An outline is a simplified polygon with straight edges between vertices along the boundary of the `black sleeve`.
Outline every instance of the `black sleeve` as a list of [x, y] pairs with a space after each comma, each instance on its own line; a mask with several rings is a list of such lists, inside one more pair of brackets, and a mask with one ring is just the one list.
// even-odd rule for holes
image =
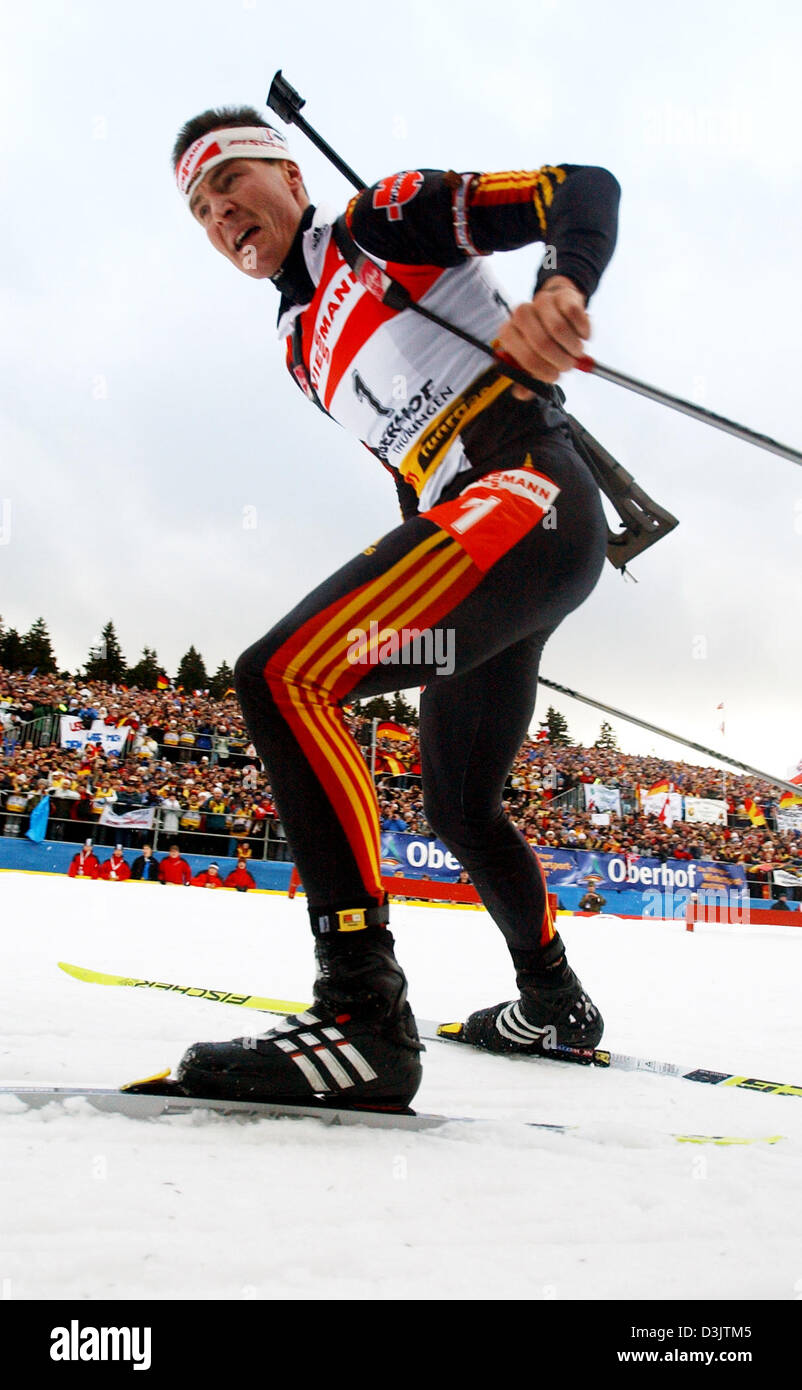
[[395, 478], [395, 484], [402, 516], [405, 521], [419, 513], [418, 496], [413, 486], [402, 477], [398, 472], [394, 470]]
[[400, 510], [404, 521], [408, 520], [419, 513], [418, 496], [413, 486], [404, 479], [398, 471], [384, 460], [377, 450], [365, 445], [369, 452], [380, 462], [382, 466], [392, 477], [396, 488]]
[[353, 198], [345, 217], [354, 238], [366, 252], [391, 263], [408, 264], [458, 265], [465, 257], [515, 249], [535, 242], [546, 242], [546, 252], [536, 280], [536, 289], [554, 274], [569, 276], [590, 298], [615, 248], [620, 187], [614, 177], [603, 168], [565, 164], [532, 171], [461, 174], [429, 170], [408, 170], [388, 177]]
[[459, 175], [433, 170], [407, 170], [381, 180], [352, 199], [346, 211], [346, 222], [352, 236], [366, 253], [397, 264], [414, 264], [448, 266], [460, 264], [467, 253], [459, 247], [455, 238], [452, 209], [454, 196], [459, 183]]

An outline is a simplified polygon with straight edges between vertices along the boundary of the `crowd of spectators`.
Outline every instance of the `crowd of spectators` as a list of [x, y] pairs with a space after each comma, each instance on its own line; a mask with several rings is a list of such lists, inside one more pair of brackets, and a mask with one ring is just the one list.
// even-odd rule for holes
[[148, 842], [142, 848], [142, 852], [130, 865], [126, 860], [122, 845], [118, 843], [109, 857], [104, 860], [98, 859], [92, 840], [87, 839], [71, 860], [67, 873], [69, 877], [106, 880], [115, 882], [136, 881], [155, 882], [165, 885], [213, 888], [229, 888], [246, 891], [257, 886], [247, 867], [247, 857], [243, 854], [238, 854], [235, 868], [224, 877], [217, 862], [213, 861], [193, 875], [190, 865], [181, 855], [178, 844], [171, 844], [167, 855], [160, 860]]
[[[0, 721], [3, 743], [0, 755], [0, 834], [24, 834], [29, 813], [46, 792], [51, 799], [47, 838], [137, 849], [154, 839], [153, 831], [100, 824], [105, 807], [117, 813], [153, 807], [159, 846], [176, 843], [179, 854], [193, 852], [222, 857], [289, 857], [265, 772], [250, 740], [233, 693], [218, 701], [205, 692], [147, 691], [53, 676], [28, 676], [0, 671]], [[748, 879], [761, 890], [776, 868], [802, 872], [802, 835], [777, 829], [774, 820], [780, 793], [774, 785], [760, 779], [678, 761], [622, 753], [613, 748], [554, 746], [540, 738], [524, 741], [505, 788], [505, 807], [530, 844], [668, 859], [710, 859], [746, 865]], [[382, 829], [431, 834], [424, 812], [416, 731], [409, 727], [409, 740], [378, 743], [376, 779]], [[727, 801], [727, 825], [668, 822], [641, 813], [634, 790], [670, 780], [676, 792]], [[130, 730], [122, 755], [105, 754], [98, 744], [70, 752], [58, 743], [60, 720], [64, 713], [90, 727], [97, 719], [109, 728]], [[601, 825], [567, 793], [593, 782], [621, 789], [624, 813]], [[345, 722], [369, 758], [370, 722], [355, 710], [345, 710]], [[743, 808], [749, 798], [765, 816], [767, 825], [755, 827]]]
[[[0, 834], [24, 834], [27, 816], [45, 792], [51, 801], [47, 837], [80, 843], [91, 837], [96, 845], [140, 846], [154, 837], [151, 829], [129, 829], [100, 823], [105, 808], [117, 814], [154, 807], [156, 832], [165, 840], [175, 840], [183, 851], [232, 857], [243, 844], [256, 854], [264, 854], [266, 839], [283, 840], [267, 780], [246, 731], [235, 698], [215, 701], [208, 696], [171, 691], [149, 692], [42, 677], [10, 676], [0, 671], [0, 719], [3, 741], [0, 757]], [[80, 751], [59, 746], [60, 719], [67, 714], [88, 729], [98, 722], [109, 729], [130, 729], [121, 755], [105, 753], [99, 743], [89, 743]]]

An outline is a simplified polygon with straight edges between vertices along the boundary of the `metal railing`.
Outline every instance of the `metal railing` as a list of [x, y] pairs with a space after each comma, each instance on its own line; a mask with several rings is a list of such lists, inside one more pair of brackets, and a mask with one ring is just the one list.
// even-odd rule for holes
[[[165, 851], [174, 842], [183, 853], [200, 854], [212, 858], [236, 858], [238, 843], [247, 842], [251, 858], [287, 862], [293, 858], [282, 825], [272, 817], [259, 823], [246, 834], [235, 834], [229, 829], [224, 830], [179, 828], [167, 830], [164, 825], [165, 813], [157, 808], [152, 828], [122, 827], [102, 824], [97, 816], [78, 818], [49, 816], [45, 838], [52, 841], [81, 845], [86, 839], [91, 839], [96, 847], [111, 848], [119, 842], [125, 849], [138, 849], [145, 843], [151, 844], [155, 850]], [[24, 836], [30, 813], [0, 808], [0, 837], [17, 838]]]
[[12, 751], [17, 746], [43, 747], [60, 742], [60, 713], [51, 713], [21, 724], [12, 724], [2, 730], [2, 741], [5, 751]]

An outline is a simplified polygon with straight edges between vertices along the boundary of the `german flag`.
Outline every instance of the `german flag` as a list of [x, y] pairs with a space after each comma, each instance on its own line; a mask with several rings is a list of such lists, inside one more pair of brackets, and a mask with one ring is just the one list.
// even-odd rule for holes
[[646, 793], [647, 796], [670, 793], [673, 789], [673, 784], [668, 780], [663, 779], [649, 787]]
[[750, 798], [745, 798], [743, 804], [749, 819], [754, 827], [765, 827], [766, 823], [765, 816], [756, 803]]
[[376, 738], [388, 738], [393, 740], [410, 742], [411, 738], [411, 734], [404, 728], [398, 724], [390, 721], [386, 721], [378, 724], [376, 731]]
[[169, 680], [163, 675], [159, 675], [157, 678], [156, 685], [157, 689], [162, 690], [168, 689], [170, 684]]
[[785, 810], [789, 809], [796, 805], [802, 805], [802, 794], [794, 793], [787, 791], [782, 794], [779, 803], [780, 809]]
[[377, 757], [376, 762], [376, 771], [387, 773], [391, 775], [400, 775], [406, 772], [404, 764], [397, 758], [388, 754], [382, 754]]

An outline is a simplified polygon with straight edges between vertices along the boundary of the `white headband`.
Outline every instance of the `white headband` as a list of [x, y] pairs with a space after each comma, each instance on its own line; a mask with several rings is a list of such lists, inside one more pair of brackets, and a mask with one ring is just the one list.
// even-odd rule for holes
[[288, 159], [292, 157], [285, 139], [278, 131], [264, 127], [235, 127], [208, 132], [193, 143], [185, 153], [176, 167], [176, 177], [179, 191], [189, 205], [197, 181], [218, 164], [236, 158]]

